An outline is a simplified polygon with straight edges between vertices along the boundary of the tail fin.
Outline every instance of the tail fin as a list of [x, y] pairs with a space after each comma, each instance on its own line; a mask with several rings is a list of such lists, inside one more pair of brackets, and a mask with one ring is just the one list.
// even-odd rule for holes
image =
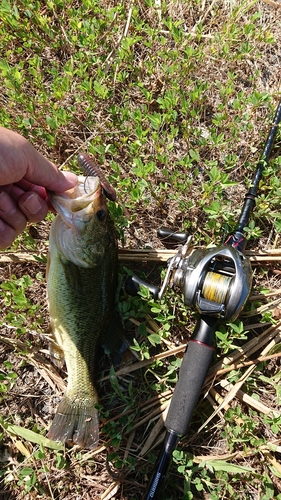
[[70, 442], [77, 445], [82, 448], [93, 449], [98, 446], [99, 436], [99, 424], [98, 411], [95, 407], [94, 402], [89, 400], [83, 401], [76, 399], [73, 400], [66, 396], [64, 396], [60, 403], [48, 434], [48, 438], [65, 443]]

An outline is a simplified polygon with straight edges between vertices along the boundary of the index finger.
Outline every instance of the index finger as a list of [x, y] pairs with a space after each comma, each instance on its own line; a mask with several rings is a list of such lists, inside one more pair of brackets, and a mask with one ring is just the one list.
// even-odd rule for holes
[[[22, 179], [22, 180], [14, 184], [14, 190], [16, 190], [16, 188], [21, 190], [21, 194], [24, 192], [31, 191], [37, 193], [41, 198], [45, 200], [48, 196], [46, 190], [43, 186], [39, 186], [28, 181], [24, 179]], [[11, 196], [13, 196], [13, 189], [11, 192]]]
[[77, 182], [77, 178], [75, 174], [64, 175], [64, 173], [58, 170], [54, 164], [42, 155], [32, 146], [30, 142], [20, 135], [4, 128], [0, 126], [0, 170], [2, 179], [5, 179], [5, 184], [14, 183], [18, 182], [23, 178], [33, 184], [44, 187], [53, 191], [62, 192], [70, 189], [75, 186]]

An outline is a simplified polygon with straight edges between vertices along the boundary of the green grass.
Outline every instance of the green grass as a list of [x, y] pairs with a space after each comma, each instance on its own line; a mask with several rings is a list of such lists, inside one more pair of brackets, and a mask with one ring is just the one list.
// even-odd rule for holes
[[[0, 0], [0, 124], [17, 131], [29, 139], [39, 151], [64, 168], [77, 172], [77, 151], [89, 152], [118, 192], [117, 204], [110, 203], [121, 246], [138, 248], [161, 247], [156, 230], [162, 225], [192, 233], [194, 245], [220, 244], [225, 234], [234, 229], [246, 190], [250, 185], [280, 94], [278, 48], [281, 42], [279, 13], [263, 1], [205, 2], [198, 0], [161, 2], [159, 11], [154, 0], [114, 1], [107, 0], [55, 1]], [[45, 305], [44, 263], [1, 265], [1, 335], [14, 338], [14, 346], [2, 343], [0, 385], [3, 409], [0, 458], [3, 487], [9, 487], [15, 498], [98, 498], [102, 493], [99, 476], [106, 487], [115, 481], [107, 472], [105, 451], [93, 456], [75, 449], [49, 450], [44, 439], [50, 416], [46, 407], [52, 391], [46, 382], [32, 398], [30, 377], [38, 368], [32, 364], [32, 349], [46, 357], [48, 320]], [[181, 441], [175, 454], [168, 487], [162, 499], [279, 499], [281, 490], [280, 451], [277, 447], [281, 424], [278, 415], [265, 415], [236, 398], [196, 436], [196, 431], [212, 412], [211, 404], [201, 397], [202, 402], [193, 419], [189, 435]], [[123, 481], [114, 498], [139, 500], [157, 455], [158, 447], [138, 456], [155, 421], [145, 423], [131, 435], [129, 430], [152, 411], [141, 404], [175, 386], [180, 360], [176, 355], [165, 359], [157, 359], [140, 371], [121, 377], [112, 372], [110, 381], [101, 382], [102, 439], [107, 444], [109, 464]], [[169, 291], [162, 302], [154, 301], [144, 289], [138, 298], [120, 296], [119, 310], [125, 324], [134, 336], [133, 349], [140, 361], [186, 342], [196, 323], [196, 316], [185, 307], [179, 294]], [[270, 165], [265, 169], [255, 210], [247, 231], [249, 247], [256, 250], [265, 246], [280, 246], [280, 151], [275, 147]], [[248, 328], [254, 323], [279, 321], [277, 312], [267, 311], [250, 318], [242, 315], [235, 323], [221, 328], [217, 338], [216, 362], [261, 333], [262, 327]], [[244, 392], [280, 413], [279, 360], [259, 363], [243, 387]], [[38, 235], [34, 238], [30, 227], [14, 244], [12, 249], [42, 256], [46, 251], [50, 221], [37, 225]], [[279, 263], [254, 269], [253, 295], [264, 289], [280, 289]], [[126, 263], [126, 267], [120, 265], [120, 281], [133, 270], [149, 281], [159, 282], [164, 270], [159, 266]], [[11, 433], [11, 424], [32, 431], [43, 437], [36, 444], [29, 437]], [[223, 377], [235, 384], [245, 369], [236, 369]], [[260, 298], [247, 304], [247, 312], [266, 301]], [[108, 374], [109, 365], [104, 361], [101, 376]], [[139, 321], [139, 327], [132, 327], [131, 317]], [[128, 436], [133, 439], [127, 451]], [[222, 454], [219, 464], [214, 457]]]

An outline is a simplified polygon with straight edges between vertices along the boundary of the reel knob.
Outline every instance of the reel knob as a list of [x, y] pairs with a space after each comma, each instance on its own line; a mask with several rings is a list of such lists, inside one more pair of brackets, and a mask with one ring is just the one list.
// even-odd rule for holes
[[131, 296], [136, 296], [140, 290], [140, 286], [142, 286], [149, 289], [149, 290], [155, 299], [158, 299], [159, 291], [159, 287], [156, 286], [148, 283], [144, 281], [136, 275], [131, 275], [133, 276], [130, 276], [126, 279], [124, 288], [126, 293]]
[[183, 244], [187, 242], [189, 236], [187, 232], [174, 231], [169, 228], [163, 226], [158, 229], [157, 234], [158, 237], [166, 247], [174, 247], [179, 244]]

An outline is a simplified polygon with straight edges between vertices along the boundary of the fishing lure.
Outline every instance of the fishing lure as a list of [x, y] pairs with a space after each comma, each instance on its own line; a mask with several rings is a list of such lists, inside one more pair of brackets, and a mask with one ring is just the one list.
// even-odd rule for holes
[[114, 201], [116, 200], [116, 193], [114, 189], [105, 178], [98, 167], [92, 161], [89, 156], [83, 153], [79, 153], [78, 158], [78, 163], [83, 170], [86, 175], [91, 176], [98, 176], [100, 179], [105, 195], [109, 200]]

